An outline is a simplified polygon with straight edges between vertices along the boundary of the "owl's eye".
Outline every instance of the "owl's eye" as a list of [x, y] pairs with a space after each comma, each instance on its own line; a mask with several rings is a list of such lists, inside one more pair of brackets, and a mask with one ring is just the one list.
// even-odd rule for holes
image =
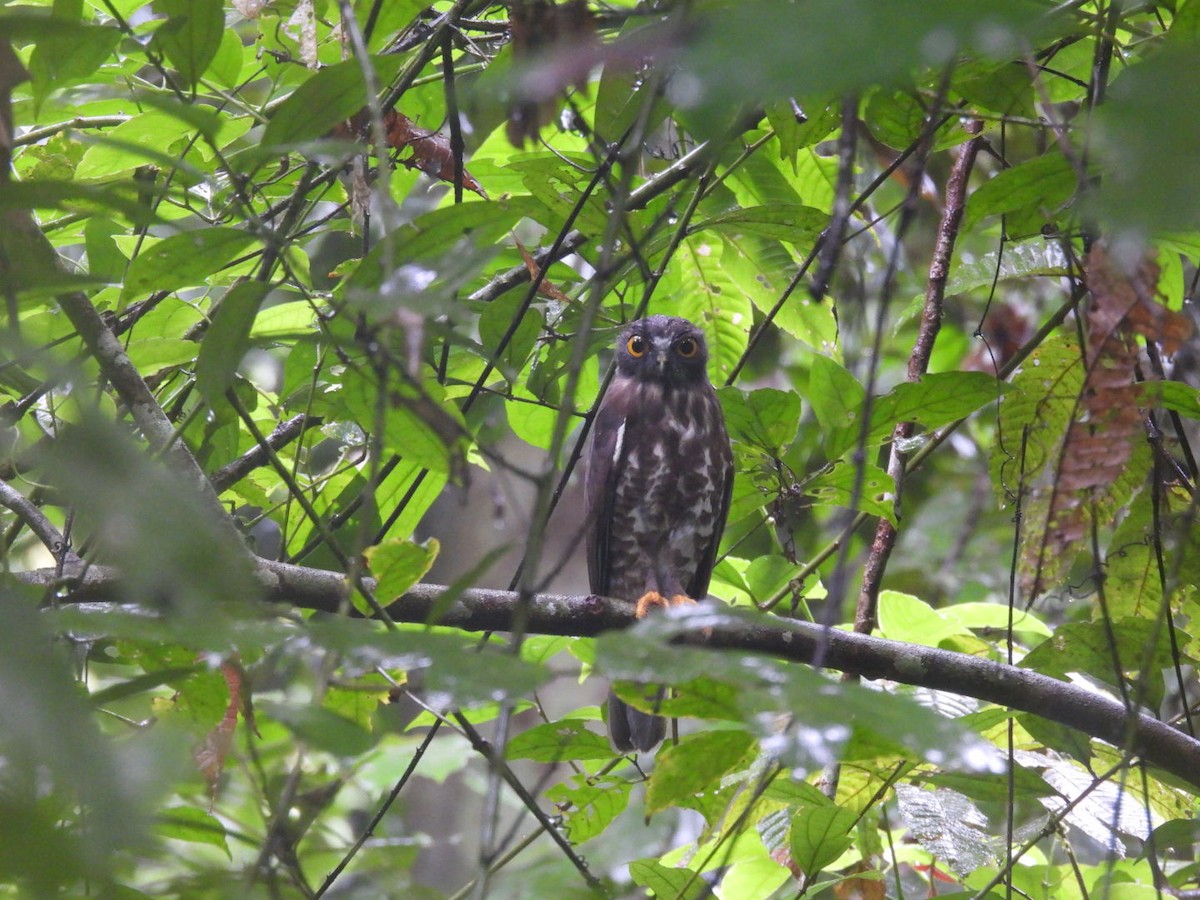
[[644, 338], [640, 335], [634, 335], [627, 340], [626, 348], [631, 356], [635, 358], [640, 358], [646, 353], [646, 343]]
[[676, 349], [679, 354], [686, 358], [691, 358], [695, 356], [699, 350], [699, 346], [697, 341], [691, 338], [685, 338], [676, 343]]

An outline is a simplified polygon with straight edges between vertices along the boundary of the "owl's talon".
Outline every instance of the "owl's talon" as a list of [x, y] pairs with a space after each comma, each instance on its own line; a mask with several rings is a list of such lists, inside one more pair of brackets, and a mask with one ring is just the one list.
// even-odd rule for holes
[[670, 606], [692, 605], [696, 605], [698, 601], [685, 594], [677, 594], [671, 597], [670, 602]]
[[670, 605], [666, 598], [656, 591], [648, 591], [637, 601], [635, 611], [635, 617], [639, 619], [643, 618], [649, 613], [652, 608], [659, 607], [667, 608]]

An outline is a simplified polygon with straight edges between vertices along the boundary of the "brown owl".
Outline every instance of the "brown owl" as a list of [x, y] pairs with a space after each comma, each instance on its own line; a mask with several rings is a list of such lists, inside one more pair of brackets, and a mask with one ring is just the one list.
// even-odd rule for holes
[[[719, 402], [707, 374], [707, 351], [702, 331], [686, 319], [658, 315], [635, 321], [622, 332], [617, 348], [616, 373], [597, 413], [587, 468], [589, 589], [596, 594], [636, 601], [638, 618], [655, 608], [705, 599], [728, 512], [733, 482], [733, 457]], [[653, 749], [665, 736], [666, 719], [634, 709], [609, 692], [608, 727], [614, 746], [621, 751]]]

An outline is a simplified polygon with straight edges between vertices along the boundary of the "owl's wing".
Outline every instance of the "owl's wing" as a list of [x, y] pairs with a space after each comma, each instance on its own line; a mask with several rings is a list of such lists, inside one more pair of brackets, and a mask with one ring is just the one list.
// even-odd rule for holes
[[712, 439], [720, 449], [716, 476], [721, 479], [721, 500], [715, 511], [714, 526], [709, 544], [705, 547], [694, 575], [687, 586], [688, 596], [700, 601], [707, 597], [712, 574], [717, 558], [720, 543], [730, 508], [734, 477], [734, 463], [728, 437], [722, 421], [719, 404], [714, 393], [711, 399], [713, 407], [713, 420]]
[[615, 379], [611, 384], [597, 413], [593, 427], [592, 442], [588, 457], [586, 480], [587, 526], [587, 556], [590, 591], [606, 597], [611, 587], [612, 576], [609, 550], [612, 538], [613, 510], [618, 475], [622, 471], [627, 450], [624, 440], [625, 426], [630, 398], [626, 385]]

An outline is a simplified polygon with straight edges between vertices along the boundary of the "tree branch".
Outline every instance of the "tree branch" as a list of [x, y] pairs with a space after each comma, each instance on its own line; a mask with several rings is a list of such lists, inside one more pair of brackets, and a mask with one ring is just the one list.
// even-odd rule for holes
[[[1119, 747], [1127, 746], [1149, 763], [1200, 789], [1200, 742], [1150, 715], [1131, 713], [1113, 698], [1024, 669], [963, 654], [837, 630], [780, 617], [763, 616], [759, 621], [737, 621], [714, 625], [703, 644], [713, 649], [760, 653], [807, 664], [820, 652], [823, 666], [871, 679], [883, 679], [957, 694], [1043, 717]], [[449, 604], [437, 624], [474, 632], [510, 630], [519, 610], [525, 632], [587, 637], [634, 624], [634, 604], [593, 595], [579, 596], [539, 594], [522, 602], [517, 592], [471, 588]], [[344, 596], [344, 577], [340, 573], [259, 559], [258, 572], [266, 600], [311, 610], [337, 612]], [[65, 602], [122, 601], [121, 578], [112, 567], [92, 566], [77, 583], [68, 583]], [[442, 585], [419, 584], [386, 609], [394, 622], [425, 623], [447, 591]], [[18, 580], [48, 588], [61, 584], [53, 568], [17, 574]]]
[[295, 439], [305, 431], [323, 424], [323, 418], [300, 414], [277, 425], [271, 433], [265, 437], [264, 444], [259, 444], [213, 473], [209, 479], [215, 490], [220, 493], [235, 484], [256, 468], [267, 465], [270, 459], [269, 451], [277, 451]]
[[36, 505], [18, 491], [5, 482], [0, 481], [0, 504], [11, 510], [24, 522], [56, 559], [74, 562], [78, 562], [79, 558], [69, 550], [66, 540], [62, 534]]
[[[910, 382], [919, 381], [927, 372], [935, 341], [941, 327], [945, 289], [954, 248], [965, 207], [967, 185], [982, 139], [982, 123], [975, 119], [964, 126], [972, 137], [963, 146], [954, 164], [947, 184], [944, 210], [938, 228], [936, 245], [930, 264], [922, 314], [917, 338], [908, 363], [907, 375]], [[884, 516], [878, 522], [864, 574], [855, 616], [855, 632], [870, 633], [876, 626], [878, 596], [884, 573], [898, 534], [897, 528]], [[895, 506], [898, 520], [902, 513], [902, 500], [906, 463], [900, 446], [914, 434], [915, 422], [898, 422], [893, 431], [887, 470], [895, 485]]]

